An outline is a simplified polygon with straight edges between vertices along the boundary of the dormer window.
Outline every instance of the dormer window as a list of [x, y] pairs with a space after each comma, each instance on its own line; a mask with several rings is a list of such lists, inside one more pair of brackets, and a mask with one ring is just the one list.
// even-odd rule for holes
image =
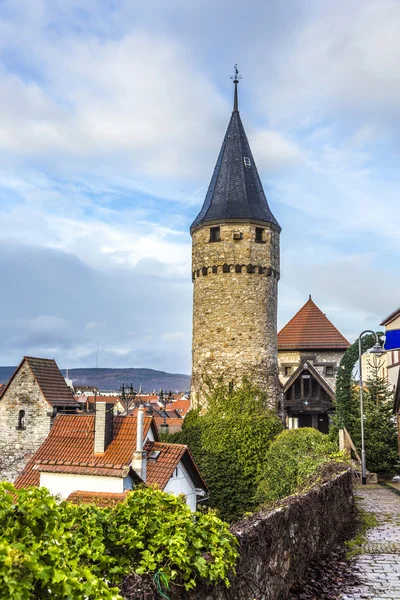
[[220, 227], [218, 226], [219, 227], [214, 227], [210, 228], [210, 242], [215, 242], [220, 241], [221, 237], [220, 236]]
[[25, 412], [22, 408], [19, 412], [18, 417], [18, 422], [17, 429], [20, 430], [24, 430], [25, 428]]
[[246, 157], [243, 158], [244, 162], [244, 166], [247, 167], [251, 167], [251, 163], [250, 158]]

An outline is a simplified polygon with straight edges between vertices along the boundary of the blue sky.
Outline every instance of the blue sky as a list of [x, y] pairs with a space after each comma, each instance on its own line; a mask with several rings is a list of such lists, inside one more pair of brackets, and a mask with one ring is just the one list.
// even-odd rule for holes
[[399, 164], [400, 114], [400, 2], [396, 0], [297, 1], [151, 0], [140, 4], [129, 0], [1, 0], [0, 5], [0, 239], [0, 364], [16, 364], [23, 354], [55, 357], [61, 367], [94, 366], [97, 340], [100, 346], [99, 366], [155, 367], [176, 372], [190, 372], [192, 289], [190, 277], [190, 224], [201, 207], [230, 115], [232, 104], [231, 68], [236, 61], [241, 69], [240, 111], [272, 211], [282, 225], [279, 327], [303, 305], [309, 294], [351, 342], [365, 328], [376, 328], [382, 318], [400, 304]]

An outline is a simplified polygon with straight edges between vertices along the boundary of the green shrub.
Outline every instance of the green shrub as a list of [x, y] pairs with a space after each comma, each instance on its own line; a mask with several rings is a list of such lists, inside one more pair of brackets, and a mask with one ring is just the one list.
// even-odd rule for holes
[[196, 410], [190, 411], [187, 415], [181, 432], [170, 437], [167, 441], [177, 441], [188, 445], [205, 478], [210, 491], [209, 505], [217, 509], [222, 518], [229, 521], [238, 520], [245, 512], [255, 510], [258, 505], [258, 488], [266, 466], [268, 445], [283, 428], [282, 423], [273, 411], [263, 408], [267, 403], [266, 395], [246, 380], [239, 386], [232, 387], [220, 383], [211, 389], [207, 397], [207, 411]]
[[205, 579], [210, 582], [224, 581], [228, 586], [227, 573], [233, 568], [237, 557], [237, 539], [229, 532], [227, 524], [223, 522], [212, 512], [193, 515], [184, 500], [152, 488], [141, 488], [129, 494], [126, 500], [112, 508], [101, 509], [94, 505], [76, 505], [66, 502], [60, 502], [43, 488], [31, 488], [27, 490], [17, 490], [10, 484], [0, 484], [0, 599], [25, 600], [39, 598], [66, 599], [79, 598], [113, 600], [121, 599], [117, 588], [108, 586], [118, 584], [124, 576], [133, 573], [151, 573], [160, 572], [171, 581], [177, 581], [189, 589], [195, 586], [198, 579]]
[[266, 455], [266, 465], [263, 479], [260, 485], [261, 497], [268, 502], [279, 500], [296, 492], [316, 473], [320, 466], [332, 460], [343, 460], [342, 454], [337, 451], [337, 447], [327, 436], [313, 428], [302, 428], [283, 431], [271, 444]]

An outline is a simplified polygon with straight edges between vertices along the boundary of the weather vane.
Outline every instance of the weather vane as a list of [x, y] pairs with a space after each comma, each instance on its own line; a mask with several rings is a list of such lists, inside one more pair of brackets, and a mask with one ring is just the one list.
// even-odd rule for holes
[[234, 80], [234, 83], [239, 81], [242, 77], [239, 73], [239, 71], [236, 63], [234, 66], [235, 73], [230, 78]]

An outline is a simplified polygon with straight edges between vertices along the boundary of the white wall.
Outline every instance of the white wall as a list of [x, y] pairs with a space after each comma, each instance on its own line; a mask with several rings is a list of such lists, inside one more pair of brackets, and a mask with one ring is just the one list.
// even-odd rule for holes
[[63, 499], [67, 498], [73, 491], [79, 491], [121, 493], [124, 491], [124, 479], [115, 477], [94, 476], [59, 473], [48, 473], [42, 472], [40, 475], [40, 487], [45, 487], [49, 490], [51, 494], [55, 495], [59, 494]]
[[180, 461], [177, 468], [174, 472], [173, 477], [169, 481], [164, 489], [165, 492], [171, 493], [175, 495], [184, 494], [186, 497], [186, 503], [188, 504], [192, 511], [196, 511], [196, 498], [195, 487], [190, 477]]

